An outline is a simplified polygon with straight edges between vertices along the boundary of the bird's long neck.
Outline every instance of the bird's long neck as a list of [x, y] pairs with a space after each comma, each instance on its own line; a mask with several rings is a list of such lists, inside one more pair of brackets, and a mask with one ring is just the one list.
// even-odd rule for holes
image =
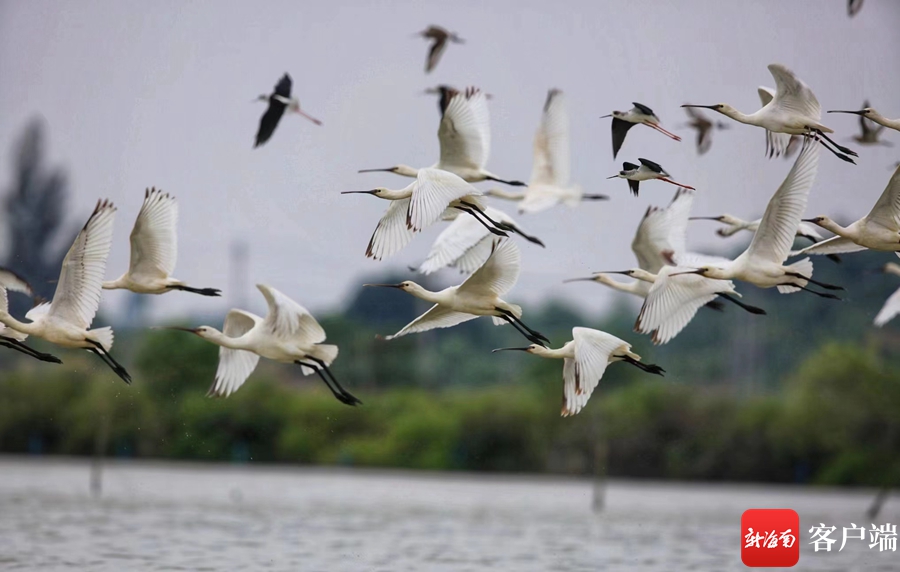
[[755, 125], [759, 124], [755, 116], [756, 114], [747, 115], [735, 109], [731, 108], [732, 109], [715, 110], [720, 113], [737, 121], [746, 124]]
[[830, 219], [826, 219], [818, 222], [817, 225], [835, 234], [852, 240], [857, 236], [852, 228], [853, 224], [849, 227], [843, 227]]
[[384, 190], [377, 196], [380, 198], [393, 201], [407, 199], [412, 196], [414, 184], [410, 185], [403, 189], [397, 190]]
[[888, 128], [900, 131], [900, 118], [896, 119], [889, 119], [883, 116], [879, 113], [870, 114], [870, 119], [883, 126]]
[[573, 357], [573, 352], [570, 352], [569, 344], [567, 344], [562, 347], [557, 349], [545, 348], [538, 345], [528, 352], [541, 357], [552, 359], [563, 359]]
[[613, 279], [605, 275], [602, 274], [597, 276], [597, 281], [615, 290], [632, 294], [637, 294], [640, 288], [641, 288], [639, 279], [628, 282], [621, 282]]
[[502, 189], [493, 188], [488, 190], [484, 194], [487, 196], [491, 196], [507, 200], [516, 201], [524, 199], [526, 193], [520, 192], [513, 192]]
[[632, 276], [637, 279], [646, 282], [653, 283], [657, 280], [657, 275], [641, 269], [634, 269]]
[[28, 335], [40, 337], [42, 327], [37, 323], [33, 322], [27, 323], [21, 322], [5, 311], [0, 311], [0, 323], [14, 330]]
[[433, 292], [415, 283], [413, 287], [408, 290], [410, 294], [420, 299], [433, 303], [441, 303], [445, 301], [446, 297], [444, 294], [450, 290], [450, 289], [443, 290], [439, 292]]
[[245, 336], [235, 338], [226, 335], [220, 331], [207, 326], [207, 330], [202, 337], [210, 342], [225, 348], [239, 350], [244, 350], [248, 349]]

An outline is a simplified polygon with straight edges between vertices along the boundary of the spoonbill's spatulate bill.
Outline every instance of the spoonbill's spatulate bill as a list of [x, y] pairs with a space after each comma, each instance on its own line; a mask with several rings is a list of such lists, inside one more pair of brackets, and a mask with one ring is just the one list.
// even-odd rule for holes
[[317, 125], [322, 125], [321, 121], [307, 114], [301, 110], [298, 98], [291, 97], [292, 79], [286, 72], [276, 85], [272, 94], [268, 95], [264, 94], [259, 96], [256, 100], [268, 102], [268, 108], [261, 118], [255, 141], [254, 147], [261, 146], [270, 139], [285, 112], [286, 111], [298, 114], [308, 119]]
[[[781, 64], [770, 64], [768, 68], [776, 83], [775, 95], [759, 110], [749, 115], [743, 114], [727, 104], [703, 105], [686, 104], [681, 107], [699, 107], [711, 109], [742, 123], [758, 126], [768, 130], [767, 149], [768, 156], [778, 156], [784, 152], [790, 140], [790, 135], [819, 136], [821, 144], [841, 159], [851, 163], [856, 163], [846, 155], [858, 156], [855, 152], [838, 144], [827, 136], [834, 131], [821, 123], [821, 109], [819, 103], [811, 89], [790, 70]], [[760, 88], [760, 97], [765, 100], [767, 92], [766, 88]]]
[[613, 158], [615, 159], [624, 141], [629, 130], [635, 125], [642, 124], [652, 128], [677, 141], [681, 141], [680, 137], [664, 129], [660, 125], [660, 121], [651, 108], [639, 103], [633, 102], [634, 107], [630, 110], [625, 112], [619, 111], [614, 111], [609, 115], [602, 116], [601, 118], [612, 117], [612, 125], [611, 123]]
[[563, 374], [564, 389], [561, 416], [575, 415], [582, 410], [602, 378], [609, 364], [620, 361], [630, 364], [646, 372], [662, 376], [665, 371], [659, 366], [642, 362], [639, 355], [631, 351], [631, 345], [623, 340], [605, 332], [583, 327], [575, 327], [572, 331], [573, 339], [558, 349], [550, 349], [538, 344], [517, 348], [497, 348], [493, 352], [516, 350], [551, 359], [564, 359]]
[[174, 197], [153, 188], [145, 190], [145, 198], [130, 237], [131, 249], [130, 265], [128, 271], [116, 280], [103, 282], [102, 287], [106, 289], [125, 289], [142, 294], [160, 294], [175, 290], [190, 292], [206, 296], [221, 296], [221, 290], [210, 288], [194, 288], [172, 277], [177, 258], [177, 232], [178, 206]]
[[[63, 363], [60, 359], [50, 354], [37, 351], [23, 343], [28, 338], [27, 334], [15, 330], [0, 323], [0, 345], [20, 352], [41, 361], [56, 363]], [[7, 291], [18, 292], [34, 298], [34, 293], [30, 284], [24, 279], [11, 270], [0, 267], [0, 313], [8, 313], [8, 306]]]
[[260, 357], [287, 364], [299, 365], [305, 376], [315, 372], [339, 401], [352, 406], [362, 402], [345, 390], [336, 380], [329, 367], [338, 355], [338, 346], [324, 343], [326, 334], [314, 317], [303, 307], [276, 289], [259, 283], [257, 287], [266, 299], [269, 311], [264, 319], [244, 310], [231, 309], [226, 316], [222, 332], [208, 325], [195, 328], [168, 328], [190, 332], [220, 347], [218, 368], [208, 395], [227, 397], [241, 387], [257, 366]]
[[434, 304], [430, 309], [395, 334], [384, 338], [388, 340], [409, 334], [454, 326], [481, 316], [491, 316], [495, 325], [510, 323], [532, 343], [543, 345], [548, 341], [546, 337], [524, 324], [521, 319], [522, 307], [507, 302], [501, 298], [513, 288], [520, 274], [520, 252], [515, 243], [510, 240], [495, 241], [493, 251], [484, 264], [461, 284], [436, 292], [429, 291], [413, 281], [405, 281], [398, 284], [367, 284], [363, 286], [371, 286], [397, 288], [423, 300]]
[[761, 288], [777, 287], [780, 293], [789, 293], [804, 290], [822, 297], [837, 299], [835, 295], [808, 289], [807, 284], [814, 284], [829, 290], [844, 289], [812, 280], [813, 264], [808, 258], [787, 266], [783, 264], [790, 252], [802, 214], [806, 207], [809, 192], [815, 180], [818, 166], [818, 146], [811, 140], [807, 139], [791, 170], [784, 181], [769, 202], [761, 222], [748, 248], [734, 260], [720, 265], [702, 265], [697, 269], [689, 272], [710, 278], [725, 280], [736, 279], [751, 283]]
[[622, 178], [627, 180], [630, 190], [634, 196], [638, 196], [640, 182], [654, 179], [664, 181], [691, 190], [695, 190], [693, 187], [671, 180], [670, 176], [659, 164], [644, 158], [639, 158], [640, 165], [636, 165], [628, 162], [623, 163], [623, 170], [607, 179]]
[[806, 220], [837, 235], [791, 254], [795, 255], [832, 254], [861, 251], [867, 249], [895, 252], [900, 256], [900, 166], [898, 166], [889, 182], [871, 211], [864, 217], [845, 227], [839, 225], [825, 215]]
[[85, 349], [97, 355], [126, 383], [131, 383], [131, 376], [110, 354], [114, 337], [112, 328], [88, 329], [98, 310], [106, 264], [111, 244], [116, 209], [110, 201], [103, 200], [98, 202], [91, 216], [77, 236], [64, 260], [52, 302], [38, 305], [26, 314], [27, 323], [20, 322], [0, 306], [0, 322], [13, 330], [48, 341], [62, 347]]
[[[440, 148], [440, 160], [431, 167], [453, 173], [470, 183], [490, 180], [516, 186], [524, 186], [524, 182], [502, 179], [485, 169], [489, 157], [491, 140], [489, 115], [486, 95], [478, 88], [470, 87], [463, 91], [452, 91], [441, 97], [442, 117], [438, 133]], [[416, 177], [420, 169], [401, 164], [390, 168], [364, 169], [358, 172], [389, 172], [408, 177]]]
[[533, 168], [527, 189], [522, 193], [511, 193], [498, 189], [488, 190], [485, 195], [511, 200], [519, 200], [519, 213], [533, 213], [543, 211], [561, 203], [573, 207], [586, 200], [607, 200], [608, 196], [600, 194], [585, 194], [579, 185], [570, 183], [571, 160], [570, 153], [570, 123], [564, 93], [557, 89], [551, 89], [546, 99], [540, 125], [534, 139], [533, 148]]
[[[458, 216], [442, 231], [433, 244], [425, 260], [415, 270], [427, 275], [446, 267], [456, 268], [462, 273], [469, 274], [481, 267], [490, 255], [493, 249], [494, 236], [482, 222], [472, 216]], [[486, 217], [501, 223], [507, 228], [531, 241], [544, 246], [537, 238], [527, 234], [512, 218], [502, 211], [489, 206], [484, 208]]]
[[419, 36], [432, 41], [426, 61], [425, 72], [429, 73], [435, 68], [439, 61], [449, 42], [461, 44], [466, 42], [456, 34], [436, 25], [432, 25], [423, 31], [418, 33]]

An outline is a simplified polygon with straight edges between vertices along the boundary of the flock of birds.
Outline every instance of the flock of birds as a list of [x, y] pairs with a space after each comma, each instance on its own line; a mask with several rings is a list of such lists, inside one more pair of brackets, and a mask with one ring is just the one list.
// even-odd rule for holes
[[[769, 157], [798, 154], [786, 178], [773, 194], [761, 220], [745, 220], [726, 214], [715, 217], [690, 217], [695, 188], [674, 181], [659, 163], [641, 157], [610, 178], [624, 178], [636, 197], [641, 182], [660, 180], [680, 187], [668, 207], [648, 207], [631, 245], [638, 262], [636, 268], [572, 279], [593, 281], [644, 299], [634, 327], [658, 344], [673, 340], [703, 306], [719, 310], [725, 301], [756, 315], [766, 311], [741, 302], [735, 280], [787, 294], [804, 290], [822, 298], [839, 299], [833, 292], [844, 288], [814, 280], [811, 255], [835, 255], [868, 249], [900, 253], [900, 166], [869, 214], [844, 228], [825, 216], [802, 219], [816, 177], [820, 146], [850, 164], [858, 154], [827, 136], [834, 131], [822, 123], [820, 106], [811, 89], [783, 64], [769, 65], [776, 89], [758, 88], [763, 107], [748, 115], [725, 104], [686, 106], [701, 155], [710, 148], [712, 131], [728, 126], [705, 118], [696, 108], [707, 108], [741, 123], [764, 128]], [[512, 234], [543, 248], [543, 241], [527, 232], [507, 213], [486, 204], [486, 196], [517, 202], [519, 214], [534, 214], [560, 204], [574, 207], [585, 201], [609, 199], [606, 195], [588, 194], [570, 180], [569, 120], [563, 91], [550, 89], [533, 145], [533, 170], [527, 183], [497, 175], [486, 169], [490, 148], [489, 96], [476, 88], [460, 90], [441, 85], [431, 91], [440, 96], [439, 157], [434, 166], [418, 168], [402, 165], [359, 172], [386, 171], [415, 180], [401, 189], [376, 188], [344, 192], [368, 194], [389, 202], [364, 253], [377, 261], [397, 254], [425, 228], [441, 222], [450, 222], [434, 242], [424, 262], [412, 269], [427, 275], [449, 266], [469, 275], [461, 284], [433, 292], [410, 280], [395, 284], [365, 284], [398, 289], [432, 304], [431, 308], [387, 339], [456, 325], [486, 315], [497, 325], [510, 324], [529, 342], [529, 346], [494, 350], [520, 350], [545, 358], [563, 359], [563, 416], [580, 412], [610, 363], [620, 361], [661, 376], [663, 368], [643, 361], [625, 340], [593, 328], [573, 327], [572, 340], [553, 350], [548, 338], [523, 322], [523, 308], [505, 299], [520, 277], [520, 250]], [[130, 264], [124, 275], [112, 281], [104, 280], [116, 209], [108, 200], [100, 200], [65, 257], [52, 302], [37, 300], [22, 322], [8, 313], [7, 290], [34, 296], [31, 286], [11, 269], [0, 269], [0, 344], [43, 361], [61, 363], [57, 357], [35, 350], [24, 343], [31, 335], [61, 347], [84, 349], [95, 354], [125, 382], [131, 383], [129, 372], [111, 356], [114, 337], [111, 327], [90, 329], [104, 289], [124, 289], [144, 295], [181, 291], [206, 296], [220, 296], [219, 289], [192, 287], [173, 277], [177, 256], [178, 206], [174, 196], [148, 188], [130, 236]], [[257, 285], [269, 308], [264, 318], [236, 308], [228, 311], [221, 331], [210, 326], [180, 328], [219, 346], [219, 361], [210, 395], [229, 396], [252, 374], [260, 357], [300, 367], [305, 375], [317, 374], [340, 402], [350, 405], [362, 403], [338, 383], [330, 368], [338, 354], [338, 346], [325, 343], [326, 332], [304, 307], [271, 286]], [[688, 221], [707, 218], [725, 224], [717, 232], [724, 237], [743, 231], [754, 233], [748, 248], [733, 260], [689, 251], [685, 243]], [[321, 122], [304, 112], [291, 92], [292, 79], [285, 73], [270, 94], [258, 97], [269, 104], [260, 122], [254, 146], [265, 145], [286, 113], [298, 114], [321, 126]], [[631, 110], [611, 112], [612, 154], [616, 158], [633, 126], [644, 125], [680, 142], [681, 138], [663, 128], [657, 115], [647, 106], [636, 102]], [[860, 111], [835, 111], [860, 115], [862, 133], [854, 140], [863, 145], [888, 144], [880, 140], [881, 128], [900, 130], [900, 120], [889, 120], [867, 105]], [[434, 25], [419, 34], [432, 41], [425, 72], [433, 70], [449, 43], [463, 43], [456, 34]], [[874, 322], [880, 326], [900, 312], [900, 289], [886, 303]], [[500, 182], [523, 190], [480, 190], [471, 184], [483, 181]], [[798, 236], [814, 243], [798, 251], [791, 251]], [[889, 263], [883, 271], [900, 276], [900, 265]], [[614, 273], [632, 277], [631, 283], [613, 280]], [[821, 227], [835, 235], [826, 239], [817, 230]], [[790, 256], [803, 257], [788, 265]]]

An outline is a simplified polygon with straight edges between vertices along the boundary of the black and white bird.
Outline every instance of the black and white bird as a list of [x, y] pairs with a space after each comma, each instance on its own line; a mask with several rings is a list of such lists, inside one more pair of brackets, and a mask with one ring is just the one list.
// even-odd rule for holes
[[[42, 361], [54, 363], [62, 363], [60, 359], [53, 355], [37, 351], [22, 343], [27, 339], [28, 335], [8, 327], [0, 323], [0, 345], [20, 352]], [[11, 270], [0, 267], [0, 310], [8, 313], [8, 306], [7, 291], [23, 293], [34, 298], [34, 293], [30, 284], [24, 279]]]
[[622, 178], [627, 180], [630, 189], [634, 196], [638, 196], [639, 192], [639, 182], [656, 179], [664, 181], [686, 189], [695, 190], [693, 187], [676, 182], [670, 179], [670, 176], [659, 164], [644, 158], [638, 158], [641, 165], [637, 165], [627, 162], [623, 163], [623, 170], [607, 179]]
[[431, 25], [425, 30], [416, 35], [433, 41], [427, 57], [425, 69], [426, 73], [430, 73], [435, 68], [447, 46], [450, 41], [460, 44], [466, 42], [456, 34], [436, 25]]
[[289, 74], [285, 73], [276, 85], [272, 94], [261, 94], [255, 101], [268, 101], [268, 108], [261, 118], [259, 128], [257, 132], [254, 147], [257, 147], [267, 142], [273, 134], [283, 115], [287, 111], [298, 114], [308, 119], [317, 125], [322, 125], [321, 121], [305, 113], [300, 107], [299, 100], [291, 96], [292, 80]]
[[615, 158], [624, 141], [628, 131], [635, 125], [642, 124], [657, 130], [673, 139], [677, 141], [681, 141], [680, 137], [664, 129], [659, 125], [660, 120], [650, 108], [637, 102], [633, 102], [634, 108], [626, 112], [618, 111], [614, 111], [610, 114], [600, 118], [613, 117], [611, 129], [612, 133], [613, 158]]

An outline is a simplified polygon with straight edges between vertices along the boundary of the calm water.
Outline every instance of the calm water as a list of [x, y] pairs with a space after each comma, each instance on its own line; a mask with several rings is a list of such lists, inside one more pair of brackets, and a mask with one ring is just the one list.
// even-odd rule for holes
[[[801, 513], [801, 564], [790, 570], [900, 570], [900, 552], [879, 553], [860, 541], [850, 541], [842, 553], [812, 553], [807, 530], [813, 522], [837, 526], [838, 546], [842, 527], [853, 523], [869, 525], [863, 516], [872, 493], [777, 487], [648, 484], [614, 481], [605, 486], [605, 508], [597, 514], [591, 510], [594, 483], [584, 480], [210, 465], [114, 462], [104, 466], [102, 496], [95, 499], [89, 493], [89, 462], [0, 457], [0, 570], [161, 570], [428, 571], [507, 570], [517, 572], [559, 570], [698, 571], [745, 570], [739, 558], [739, 517], [747, 507], [790, 507]], [[900, 522], [900, 499], [894, 495], [876, 522]]]

